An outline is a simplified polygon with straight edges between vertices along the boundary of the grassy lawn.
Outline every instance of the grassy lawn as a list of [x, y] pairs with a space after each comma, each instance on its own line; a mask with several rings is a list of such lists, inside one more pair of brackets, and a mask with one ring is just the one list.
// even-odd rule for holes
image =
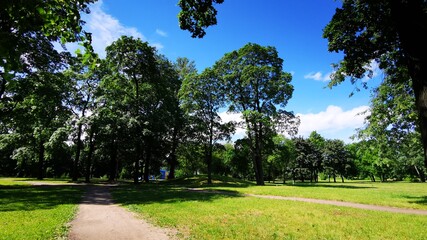
[[[142, 215], [160, 226], [175, 228], [179, 230], [181, 238], [190, 239], [427, 239], [427, 233], [425, 229], [427, 222], [427, 216], [410, 215], [364, 210], [350, 208], [299, 202], [249, 197], [242, 197], [241, 192], [261, 194], [310, 197], [342, 200], [369, 203], [380, 201], [385, 205], [393, 206], [395, 200], [402, 202], [403, 206], [417, 205], [419, 209], [425, 209], [426, 201], [417, 201], [427, 195], [425, 191], [427, 185], [407, 183], [378, 184], [358, 183], [336, 183], [335, 187], [322, 183], [320, 187], [312, 186], [270, 186], [260, 187], [241, 182], [216, 181], [214, 186], [210, 188], [227, 190], [230, 194], [216, 194], [185, 191], [185, 187], [206, 187], [202, 178], [195, 178], [182, 181], [136, 186], [126, 185], [113, 189], [113, 196], [117, 202]], [[406, 200], [409, 205], [403, 204]]]
[[192, 186], [206, 189], [223, 190], [229, 190], [241, 193], [295, 197], [300, 197], [320, 199], [344, 201], [351, 202], [384, 206], [389, 206], [403, 208], [420, 209], [427, 210], [427, 183], [395, 182], [380, 182], [358, 181], [350, 181], [343, 183], [339, 182], [335, 183], [322, 182], [316, 183], [296, 183], [294, 186], [292, 183], [284, 184], [278, 184], [266, 183], [266, 186], [257, 186], [253, 184], [245, 182], [234, 182], [230, 179], [222, 178], [216, 182], [213, 186], [207, 186], [204, 178], [199, 178], [192, 182], [188, 179], [183, 181]]
[[5, 240], [17, 239], [21, 240], [28, 239], [57, 239], [64, 238], [67, 233], [67, 229], [66, 225], [73, 217], [77, 209], [77, 205], [81, 199], [84, 188], [76, 186], [32, 186], [24, 181], [28, 179], [18, 179], [0, 178], [0, 239]]

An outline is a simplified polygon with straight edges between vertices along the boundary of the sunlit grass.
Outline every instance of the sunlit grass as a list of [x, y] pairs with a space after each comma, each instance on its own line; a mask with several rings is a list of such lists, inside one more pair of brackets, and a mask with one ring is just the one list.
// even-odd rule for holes
[[[361, 200], [363, 195], [367, 198], [372, 197], [365, 192], [372, 188], [345, 188], [278, 186], [255, 187], [250, 183], [236, 182], [228, 180], [215, 181], [214, 188], [226, 190], [228, 194], [217, 194], [186, 191], [187, 187], [205, 187], [204, 178], [194, 178], [175, 181], [163, 184], [153, 184], [138, 186], [123, 186], [113, 189], [113, 196], [117, 202], [140, 214], [160, 226], [178, 229], [181, 238], [190, 239], [427, 239], [425, 228], [427, 224], [427, 216], [391, 213], [292, 201], [246, 197], [238, 193], [247, 192], [259, 194], [278, 194], [293, 196], [310, 196], [309, 192], [318, 193], [328, 199], [335, 199], [341, 193], [349, 198], [352, 192], [347, 190], [354, 190]], [[417, 191], [425, 191], [419, 186], [412, 187], [408, 184], [396, 185], [398, 199], [402, 199], [402, 192], [416, 196], [423, 196]], [[374, 188], [386, 194], [385, 203], [393, 198], [393, 189], [392, 184]], [[282, 188], [292, 188], [289, 190], [279, 190]]]
[[250, 186], [246, 188], [238, 188], [218, 186], [209, 187], [218, 190], [234, 190], [241, 193], [284, 196], [299, 197], [333, 200], [344, 201], [375, 205], [417, 209], [423, 209], [427, 210], [427, 183], [395, 182], [359, 182], [331, 183], [322, 182], [320, 183], [298, 183], [294, 185], [290, 184], [282, 184], [262, 186]]
[[83, 192], [83, 188], [75, 186], [31, 186], [25, 181], [16, 181], [26, 179], [12, 179], [2, 178], [0, 181], [0, 239], [8, 240], [13, 239], [21, 240], [28, 239], [53, 239], [64, 238], [68, 232], [67, 224], [73, 217], [76, 211]]

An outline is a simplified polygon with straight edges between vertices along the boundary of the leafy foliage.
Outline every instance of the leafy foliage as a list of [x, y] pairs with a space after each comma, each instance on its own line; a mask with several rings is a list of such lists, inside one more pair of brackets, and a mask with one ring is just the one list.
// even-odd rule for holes
[[224, 0], [179, 0], [178, 5], [180, 6], [181, 10], [178, 16], [180, 28], [184, 30], [188, 30], [193, 38], [202, 38], [206, 35], [205, 29], [210, 26], [217, 24], [217, 17], [216, 19], [217, 11], [213, 5], [216, 4], [220, 4], [224, 2]]

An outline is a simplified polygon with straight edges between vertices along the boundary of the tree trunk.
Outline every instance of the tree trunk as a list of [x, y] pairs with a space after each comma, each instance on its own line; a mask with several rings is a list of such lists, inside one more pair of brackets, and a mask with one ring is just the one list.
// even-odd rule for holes
[[410, 76], [411, 76], [413, 89], [414, 89], [416, 105], [418, 112], [420, 129], [424, 151], [424, 163], [427, 168], [427, 43], [427, 14], [423, 8], [424, 4], [422, 0], [413, 0], [409, 1], [397, 0], [391, 0], [391, 13], [401, 42], [401, 46], [404, 51]]
[[416, 169], [417, 174], [419, 177], [421, 182], [425, 182], [426, 181], [424, 172], [422, 171], [423, 170], [419, 171], [416, 165], [414, 165], [415, 171]]
[[45, 153], [44, 141], [41, 139], [40, 138], [38, 153], [38, 174], [37, 178], [38, 180], [42, 180], [44, 177], [44, 151]]
[[140, 166], [140, 159], [142, 155], [141, 148], [141, 142], [136, 141], [136, 155], [134, 160], [134, 164], [133, 175], [134, 184], [138, 184], [139, 182], [140, 172], [139, 174]]
[[344, 183], [344, 178], [342, 174], [341, 173], [340, 177], [341, 175], [342, 183]]
[[75, 158], [73, 164], [73, 172], [72, 181], [77, 181], [78, 179], [78, 165], [80, 160], [80, 156], [82, 145], [81, 137], [82, 131], [82, 125], [80, 122], [78, 125], [77, 140], [76, 153]]
[[292, 171], [292, 176], [293, 184], [295, 184], [296, 179], [295, 170], [294, 168]]
[[149, 181], [149, 173], [151, 161], [151, 147], [149, 143], [146, 147], [145, 152], [146, 153], [144, 169], [144, 180], [147, 184]]
[[169, 173], [167, 179], [175, 179], [175, 173], [177, 158], [175, 153], [173, 153], [172, 155], [171, 153], [170, 165], [169, 169]]
[[205, 160], [207, 164], [207, 176], [208, 174], [207, 184], [210, 185], [212, 184], [212, 159], [211, 146], [206, 146], [205, 149], [206, 149], [205, 154]]
[[167, 178], [170, 179], [175, 179], [175, 170], [177, 163], [177, 159], [176, 152], [178, 145], [178, 140], [177, 136], [178, 132], [177, 127], [175, 127], [173, 133], [172, 142], [172, 146], [170, 158], [169, 163], [169, 173]]
[[92, 129], [90, 130], [89, 143], [89, 150], [86, 163], [85, 180], [86, 183], [89, 183], [90, 181], [91, 174], [92, 158], [95, 146], [93, 138], [94, 136], [94, 130]]
[[301, 182], [304, 182], [305, 180], [304, 175], [300, 167], [299, 175], [300, 173], [300, 178]]
[[117, 144], [115, 140], [113, 139], [111, 144], [110, 161], [110, 168], [109, 181], [112, 182], [116, 180], [117, 170]]
[[255, 157], [254, 161], [255, 165], [257, 179], [256, 180], [257, 185], [265, 185], [264, 180], [263, 169], [262, 164], [261, 145], [260, 141], [262, 141], [262, 139], [260, 139], [260, 134], [255, 134]]
[[207, 166], [208, 176], [208, 184], [211, 185], [212, 183], [212, 160], [213, 142], [213, 127], [214, 123], [212, 118], [210, 122], [209, 135], [209, 141], [208, 146], [205, 146], [205, 154]]
[[370, 174], [371, 178], [371, 181], [376, 182], [376, 180], [374, 174]]

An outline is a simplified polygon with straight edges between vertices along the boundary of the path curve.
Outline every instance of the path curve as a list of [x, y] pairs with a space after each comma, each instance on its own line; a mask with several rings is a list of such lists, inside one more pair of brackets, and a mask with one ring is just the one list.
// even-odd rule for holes
[[172, 239], [174, 235], [174, 231], [156, 227], [141, 219], [137, 218], [136, 214], [129, 211], [118, 205], [113, 203], [111, 195], [108, 186], [100, 186], [94, 185], [88, 187], [87, 191], [84, 196], [82, 202], [79, 206], [79, 209], [75, 218], [71, 223], [71, 227], [68, 238], [71, 240], [90, 240], [94, 239], [113, 240], [149, 240], [153, 239], [160, 240], [165, 240]]
[[[415, 209], [410, 209], [393, 207], [385, 206], [373, 205], [356, 203], [352, 202], [347, 202], [332, 200], [313, 199], [309, 198], [293, 197], [289, 197], [268, 195], [246, 194], [240, 194], [243, 196], [262, 198], [271, 199], [286, 200], [306, 202], [313, 203], [340, 206], [362, 209], [380, 211], [408, 214], [427, 215], [427, 210]], [[193, 191], [207, 193], [212, 193], [230, 195], [237, 195], [236, 193], [232, 193], [218, 190], [207, 190], [195, 188], [189, 188], [188, 191]]]

